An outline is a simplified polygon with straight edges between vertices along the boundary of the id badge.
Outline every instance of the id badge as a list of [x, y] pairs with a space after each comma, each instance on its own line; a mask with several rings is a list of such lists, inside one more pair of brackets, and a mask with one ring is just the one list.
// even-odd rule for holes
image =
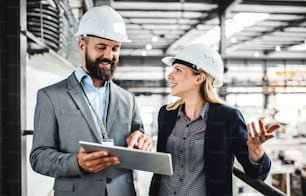
[[114, 146], [114, 139], [102, 139], [102, 144], [105, 145], [110, 146]]

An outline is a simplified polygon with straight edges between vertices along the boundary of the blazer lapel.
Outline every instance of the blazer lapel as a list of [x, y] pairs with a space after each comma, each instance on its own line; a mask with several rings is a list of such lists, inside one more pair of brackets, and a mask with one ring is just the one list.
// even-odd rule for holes
[[83, 116], [87, 122], [92, 132], [100, 143], [101, 143], [100, 134], [99, 134], [94, 121], [92, 118], [92, 116], [89, 106], [88, 108], [88, 104], [84, 96], [83, 91], [74, 74], [73, 72], [68, 78], [68, 92], [71, 96], [71, 97], [76, 104], [80, 110]]
[[110, 131], [115, 118], [115, 116], [117, 112], [118, 108], [118, 104], [120, 95], [119, 94], [118, 88], [110, 79], [109, 84], [110, 82], [109, 89], [109, 100], [107, 113], [106, 126], [108, 134], [109, 134]]

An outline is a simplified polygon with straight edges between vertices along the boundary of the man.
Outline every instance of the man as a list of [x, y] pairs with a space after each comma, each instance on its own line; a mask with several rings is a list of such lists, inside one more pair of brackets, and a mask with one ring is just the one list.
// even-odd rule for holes
[[112, 142], [116, 145], [147, 150], [151, 149], [151, 140], [143, 132], [143, 126], [139, 111], [134, 96], [113, 83], [111, 79], [114, 73], [118, 61], [121, 42], [129, 41], [126, 34], [125, 25], [121, 16], [109, 6], [94, 7], [87, 11], [80, 21], [79, 28], [77, 34], [80, 38], [78, 44], [82, 57], [82, 65], [75, 70], [67, 79], [38, 91], [34, 122], [34, 134], [32, 150], [30, 156], [30, 163], [35, 171], [44, 175], [55, 177], [54, 192], [55, 196], [97, 196], [118, 196], [122, 195], [129, 196], [135, 195], [132, 171], [113, 167], [121, 162], [119, 158], [109, 155], [103, 151], [88, 153], [78, 144], [80, 140], [99, 143]]

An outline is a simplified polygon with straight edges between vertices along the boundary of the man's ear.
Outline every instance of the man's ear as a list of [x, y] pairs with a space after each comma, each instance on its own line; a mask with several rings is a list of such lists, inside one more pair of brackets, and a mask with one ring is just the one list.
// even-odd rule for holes
[[78, 46], [80, 50], [82, 53], [85, 52], [86, 46], [85, 40], [80, 39], [78, 42]]

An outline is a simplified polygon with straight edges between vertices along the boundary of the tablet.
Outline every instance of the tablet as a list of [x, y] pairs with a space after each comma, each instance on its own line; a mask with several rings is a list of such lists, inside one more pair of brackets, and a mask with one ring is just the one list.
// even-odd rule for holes
[[88, 142], [84, 141], [79, 141], [80, 145], [88, 152], [101, 151], [99, 150], [107, 151], [111, 155], [117, 156], [120, 160], [120, 164], [119, 164], [114, 167], [120, 167], [120, 168], [140, 170], [145, 171], [166, 175], [173, 175], [172, 161], [171, 154], [167, 153], [157, 152], [153, 152], [145, 151], [137, 149], [133, 149], [125, 147], [117, 146], [109, 146], [97, 143]]

